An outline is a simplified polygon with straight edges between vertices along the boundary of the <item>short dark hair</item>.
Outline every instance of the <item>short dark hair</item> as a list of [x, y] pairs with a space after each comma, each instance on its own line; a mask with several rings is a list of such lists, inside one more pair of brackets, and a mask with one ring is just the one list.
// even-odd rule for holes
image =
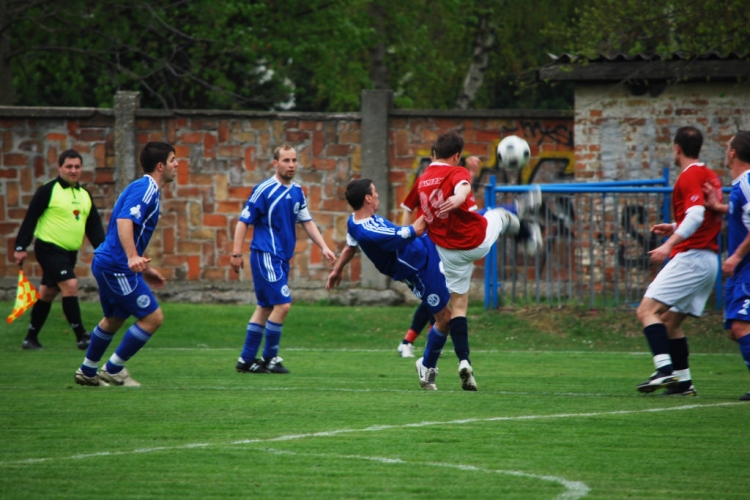
[[463, 150], [464, 142], [461, 136], [453, 130], [440, 135], [436, 141], [433, 148], [436, 158], [442, 159], [446, 159], [458, 153], [460, 154]]
[[730, 147], [736, 151], [739, 160], [745, 163], [750, 163], [750, 131], [743, 131], [739, 130], [730, 141]]
[[166, 164], [170, 154], [175, 152], [175, 149], [172, 145], [165, 142], [149, 142], [144, 147], [140, 155], [140, 161], [142, 168], [145, 173], [150, 173], [154, 172], [158, 163]]
[[72, 149], [69, 149], [64, 151], [59, 155], [58, 164], [61, 168], [66, 160], [70, 158], [77, 158], [81, 160], [81, 163], [83, 163], [83, 160], [80, 154], [76, 150]]
[[690, 126], [685, 126], [677, 129], [673, 143], [679, 145], [684, 155], [689, 158], [695, 159], [699, 158], [699, 156], [703, 141], [702, 133], [696, 127]]
[[372, 188], [373, 182], [371, 179], [364, 178], [352, 181], [347, 186], [345, 196], [348, 202], [355, 211], [360, 209], [364, 204], [366, 195], [372, 195]]

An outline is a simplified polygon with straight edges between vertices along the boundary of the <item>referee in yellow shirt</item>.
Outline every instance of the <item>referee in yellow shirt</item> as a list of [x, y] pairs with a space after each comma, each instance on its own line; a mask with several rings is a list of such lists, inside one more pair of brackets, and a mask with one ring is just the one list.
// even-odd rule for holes
[[46, 183], [37, 190], [29, 206], [16, 238], [14, 257], [16, 264], [21, 266], [27, 255], [26, 249], [35, 236], [34, 252], [43, 272], [40, 290], [40, 298], [32, 308], [30, 325], [22, 349], [42, 350], [38, 335], [50, 311], [52, 301], [62, 291], [62, 303], [63, 311], [75, 334], [78, 348], [84, 351], [88, 347], [90, 336], [82, 323], [78, 296], [78, 281], [74, 272], [77, 256], [85, 234], [95, 249], [105, 238], [101, 219], [89, 192], [78, 183], [82, 170], [82, 157], [77, 151], [70, 149], [61, 153], [58, 162], [58, 177]]

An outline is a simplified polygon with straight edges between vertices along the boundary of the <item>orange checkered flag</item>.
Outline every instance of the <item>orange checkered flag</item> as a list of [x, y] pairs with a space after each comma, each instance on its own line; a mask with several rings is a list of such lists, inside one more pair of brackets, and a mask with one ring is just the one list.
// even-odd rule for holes
[[11, 314], [7, 318], [7, 323], [9, 324], [19, 317], [35, 303], [39, 299], [39, 295], [37, 291], [28, 279], [24, 275], [23, 270], [19, 271], [17, 294], [14, 308]]

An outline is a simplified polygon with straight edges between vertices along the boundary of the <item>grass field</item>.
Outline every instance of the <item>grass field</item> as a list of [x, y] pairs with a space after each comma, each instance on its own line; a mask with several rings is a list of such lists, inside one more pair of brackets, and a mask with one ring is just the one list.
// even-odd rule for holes
[[[470, 320], [472, 356], [479, 392], [462, 392], [450, 341], [439, 364], [438, 392], [420, 390], [412, 359], [398, 358], [395, 349], [411, 319], [412, 308], [373, 308], [294, 305], [285, 325], [281, 353], [290, 375], [249, 375], [234, 372], [251, 307], [165, 304], [166, 323], [128, 367], [142, 388], [92, 388], [75, 386], [72, 375], [82, 359], [57, 302], [40, 337], [44, 352], [21, 351], [28, 315], [1, 330], [0, 339], [0, 498], [217, 499], [235, 498], [458, 499], [745, 499], [750, 497], [750, 448], [743, 430], [750, 418], [750, 404], [736, 399], [750, 388], [750, 377], [734, 345], [722, 334], [720, 316], [713, 314], [687, 324], [691, 342], [691, 368], [699, 397], [674, 398], [636, 393], [635, 386], [651, 373], [652, 363], [632, 312], [532, 309], [487, 313], [472, 307]], [[100, 315], [98, 304], [82, 304], [85, 319], [90, 328]], [[0, 304], [9, 313], [11, 303]]]

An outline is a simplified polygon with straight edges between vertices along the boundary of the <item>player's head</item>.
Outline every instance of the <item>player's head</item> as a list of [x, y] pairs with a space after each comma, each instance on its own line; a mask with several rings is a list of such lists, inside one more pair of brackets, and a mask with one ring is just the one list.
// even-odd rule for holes
[[[732, 159], [735, 158], [741, 162], [748, 164], [750, 164], [750, 131], [739, 131], [729, 140], [726, 152], [726, 164], [731, 167]], [[731, 154], [733, 150], [735, 154]]]
[[464, 142], [460, 135], [454, 131], [450, 131], [440, 135], [433, 146], [434, 154], [437, 159], [449, 159], [458, 153], [459, 157], [463, 150]]
[[[170, 155], [174, 155], [175, 149], [172, 145], [164, 142], [149, 142], [144, 147], [140, 155], [140, 163], [145, 174], [153, 173], [159, 163], [168, 166]], [[172, 179], [168, 179], [170, 182]]]
[[352, 181], [347, 185], [345, 196], [349, 204], [355, 211], [360, 209], [364, 204], [367, 196], [373, 196], [375, 190], [373, 182], [371, 179], [364, 178]]
[[72, 149], [64, 150], [59, 156], [58, 161], [58, 166], [62, 167], [68, 159], [78, 159], [82, 165], [82, 158], [80, 154], [76, 150]]
[[61, 178], [67, 183], [72, 185], [78, 182], [82, 169], [82, 157], [78, 152], [72, 149], [61, 152], [58, 161], [58, 172]]
[[[699, 157], [703, 141], [702, 133], [696, 127], [690, 126], [685, 126], [677, 129], [673, 143], [675, 146], [679, 146], [683, 156], [692, 159], [698, 159]], [[675, 151], [675, 156], [677, 155], [677, 151]]]
[[277, 177], [281, 182], [287, 183], [291, 181], [295, 176], [298, 163], [296, 150], [290, 145], [285, 143], [275, 149], [273, 155], [273, 164], [276, 171]]

